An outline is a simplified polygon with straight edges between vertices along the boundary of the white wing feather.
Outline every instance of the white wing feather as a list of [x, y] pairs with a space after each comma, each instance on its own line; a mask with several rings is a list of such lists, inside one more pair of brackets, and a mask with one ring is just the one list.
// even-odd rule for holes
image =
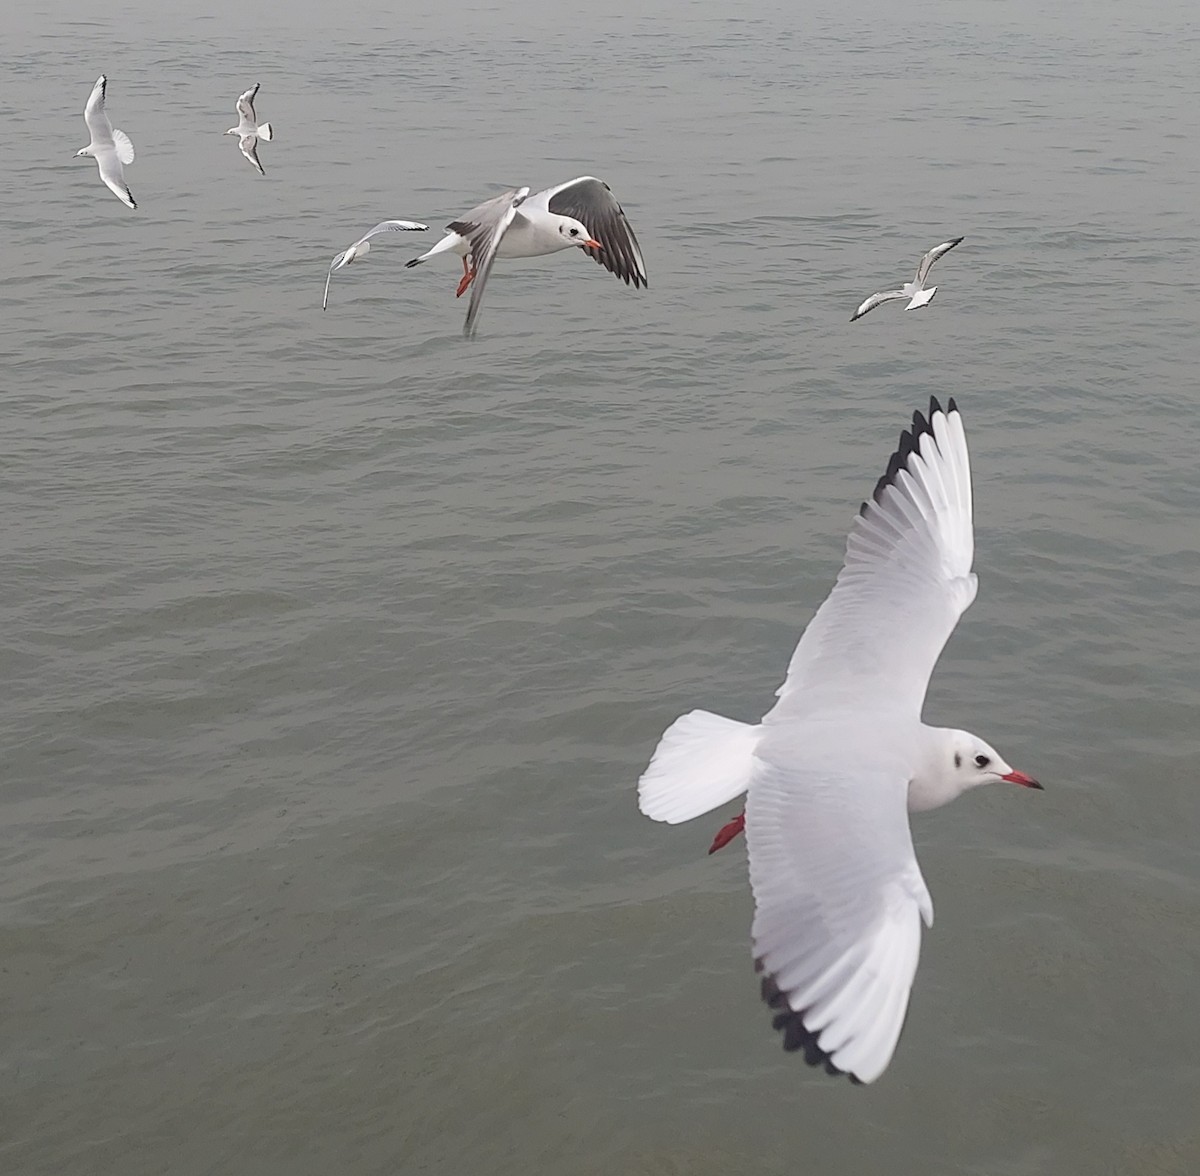
[[774, 721], [833, 703], [858, 710], [902, 710], [918, 720], [932, 670], [957, 621], [975, 597], [978, 582], [971, 570], [974, 548], [969, 457], [961, 418], [952, 399], [946, 413], [933, 401], [930, 421], [915, 413], [913, 430], [904, 433], [888, 471], [854, 522], [847, 543], [845, 563], [834, 588], [807, 627], [791, 659], [777, 704], [764, 721]]
[[966, 238], [960, 237], [940, 244], [929, 250], [920, 261], [915, 278], [915, 283], [919, 286], [923, 286], [933, 264]]
[[95, 83], [85, 107], [84, 118], [90, 133], [93, 145], [104, 145], [112, 140], [112, 127], [105, 110], [106, 75], [101, 75]]
[[765, 718], [752, 761], [745, 824], [755, 905], [754, 954], [786, 1048], [804, 1050], [807, 1058], [870, 1083], [885, 1070], [900, 1037], [919, 954], [921, 920], [932, 923], [932, 903], [915, 857], [907, 816], [908, 786], [919, 751], [921, 705], [934, 664], [958, 618], [975, 595], [969, 460], [960, 416], [952, 400], [946, 412], [933, 400], [928, 419], [917, 413], [872, 496], [856, 518], [836, 585], [807, 628], [794, 653], [776, 705]]
[[98, 165], [100, 177], [109, 189], [129, 207], [136, 208], [136, 204], [128, 187], [124, 180], [121, 164], [114, 150], [110, 149], [95, 157]]
[[889, 291], [874, 293], [862, 302], [851, 317], [850, 322], [855, 321], [876, 307], [888, 301], [909, 297], [904, 290]]
[[[907, 773], [902, 757], [888, 749], [886, 757], [873, 756], [869, 730], [840, 731], [816, 722], [766, 730], [756, 750], [746, 806], [746, 833], [755, 910], [752, 934], [756, 965], [764, 974], [764, 996], [777, 1011], [776, 1026], [784, 1032], [785, 1049], [804, 1049], [812, 1064], [828, 1059], [834, 1068], [869, 1083], [886, 1068], [899, 1038], [919, 955], [921, 918], [932, 923], [932, 904], [915, 857], [907, 817]], [[847, 738], [858, 748], [866, 754], [846, 754]]]

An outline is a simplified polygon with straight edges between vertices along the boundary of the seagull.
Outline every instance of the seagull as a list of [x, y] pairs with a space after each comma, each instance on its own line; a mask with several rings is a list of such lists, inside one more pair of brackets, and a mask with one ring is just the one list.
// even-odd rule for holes
[[529, 187], [516, 188], [490, 199], [447, 226], [446, 235], [432, 249], [406, 263], [410, 268], [448, 251], [455, 253], [463, 259], [463, 275], [455, 294], [458, 297], [474, 284], [463, 333], [473, 335], [486, 282], [495, 258], [533, 258], [577, 246], [628, 285], [649, 287], [645, 265], [634, 231], [608, 185], [595, 177], [582, 176], [531, 195]]
[[89, 156], [96, 159], [101, 179], [115, 195], [131, 208], [138, 207], [124, 179], [122, 166], [131, 164], [135, 157], [134, 147], [128, 136], [122, 131], [113, 129], [105, 110], [106, 75], [101, 75], [95, 83], [85, 107], [84, 116], [92, 141], [76, 153], [76, 157]]
[[265, 172], [258, 158], [257, 145], [259, 139], [270, 142], [274, 136], [269, 122], [258, 123], [253, 103], [260, 86], [257, 82], [253, 88], [245, 91], [236, 101], [235, 108], [239, 118], [239, 125], [228, 130], [223, 134], [239, 136], [239, 145], [242, 155], [265, 177]]
[[349, 265], [370, 253], [369, 239], [380, 233], [391, 231], [426, 231], [428, 226], [419, 222], [404, 220], [387, 220], [376, 225], [363, 236], [344, 251], [335, 256], [329, 268], [322, 305], [322, 310], [326, 309], [330, 284], [333, 272]]
[[914, 280], [898, 290], [875, 293], [862, 302], [849, 320], [853, 322], [884, 302], [907, 298], [911, 300], [905, 310], [912, 310], [926, 306], [931, 302], [937, 290], [936, 286], [926, 288], [924, 284], [932, 265], [964, 239], [962, 236], [938, 245], [927, 252], [919, 264]]
[[786, 1050], [803, 1050], [806, 1062], [866, 1084], [881, 1076], [896, 1048], [917, 966], [922, 922], [932, 925], [932, 904], [915, 855], [906, 812], [940, 807], [970, 788], [1001, 781], [1041, 790], [1037, 780], [1011, 767], [988, 743], [966, 731], [927, 726], [920, 717], [933, 666], [960, 616], [974, 598], [972, 500], [968, 451], [960, 414], [953, 398], [945, 409], [932, 398], [928, 416], [916, 413], [874, 491], [853, 523], [837, 583], [807, 627], [792, 657], [775, 705], [756, 726], [695, 709], [668, 727], [639, 783], [639, 808], [653, 819], [677, 824], [746, 792], [745, 825], [755, 912], [751, 931], [756, 969]]

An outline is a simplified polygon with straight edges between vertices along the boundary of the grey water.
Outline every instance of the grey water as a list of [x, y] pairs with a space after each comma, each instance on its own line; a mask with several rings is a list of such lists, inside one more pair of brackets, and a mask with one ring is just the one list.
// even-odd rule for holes
[[[6, 12], [0, 52], [3, 427], [0, 431], [0, 1172], [15, 1174], [831, 1174], [1165, 1176], [1200, 1172], [1200, 657], [1198, 333], [1200, 18], [1193, 5], [966, 0], [852, 5], [773, 0], [444, 6], [115, 2], [102, 10], [55, 0]], [[848, 525], [910, 415], [932, 395], [957, 397], [973, 449], [979, 588], [932, 681], [926, 718], [978, 731], [1047, 791], [985, 790], [914, 823], [935, 912], [894, 1064], [868, 1089], [827, 1078], [781, 1052], [752, 973], [744, 850], [704, 853], [725, 812], [673, 829], [640, 817], [633, 787], [664, 727], [694, 705], [752, 721], [768, 707], [798, 635], [836, 576]], [[651, 288], [632, 292], [579, 254], [497, 266], [473, 343], [462, 340], [457, 262], [403, 269], [448, 221], [504, 185], [546, 186], [582, 173], [608, 180], [642, 238]], [[112, 121], [134, 140], [131, 212], [81, 158], [83, 104], [103, 71]], [[927, 311], [886, 306], [850, 326], [860, 299], [907, 278], [928, 246], [961, 233]], [[225, 136], [237, 94], [258, 81], [257, 113], [275, 127], [260, 179]], [[320, 297], [330, 258], [383, 217], [424, 219], [430, 234], [387, 238]]]

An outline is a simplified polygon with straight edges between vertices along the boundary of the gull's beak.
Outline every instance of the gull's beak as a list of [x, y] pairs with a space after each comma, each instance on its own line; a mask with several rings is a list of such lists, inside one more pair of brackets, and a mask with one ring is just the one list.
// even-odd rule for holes
[[603, 249], [602, 243], [590, 238], [581, 243], [583, 247], [599, 249]]
[[1028, 788], [1039, 790], [1044, 790], [1042, 785], [1035, 779], [1019, 771], [1015, 770], [1001, 777], [1003, 781], [1010, 782]]

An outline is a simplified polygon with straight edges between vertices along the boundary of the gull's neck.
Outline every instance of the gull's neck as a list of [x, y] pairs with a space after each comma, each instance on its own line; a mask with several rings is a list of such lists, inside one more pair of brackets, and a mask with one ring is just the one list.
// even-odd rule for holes
[[909, 783], [908, 792], [908, 811], [924, 811], [940, 807], [957, 798], [964, 789], [961, 777], [948, 769], [953, 762], [952, 742], [956, 733], [950, 729], [933, 727], [922, 724], [917, 767]]

